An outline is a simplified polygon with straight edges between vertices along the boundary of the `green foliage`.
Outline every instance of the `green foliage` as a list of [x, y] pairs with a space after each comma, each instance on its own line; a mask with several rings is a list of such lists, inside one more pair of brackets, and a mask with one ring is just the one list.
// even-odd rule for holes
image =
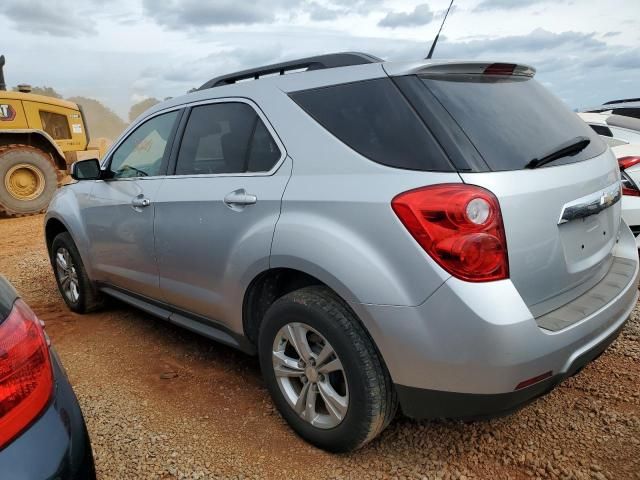
[[105, 137], [112, 141], [116, 139], [125, 128], [126, 124], [121, 118], [110, 109], [96, 100], [84, 97], [71, 97], [66, 100], [79, 104], [82, 108], [88, 125], [88, 129], [92, 138]]
[[152, 97], [143, 100], [135, 104], [130, 108], [129, 115], [129, 121], [132, 122], [141, 114], [148, 109], [157, 104], [161, 101], [157, 99]]

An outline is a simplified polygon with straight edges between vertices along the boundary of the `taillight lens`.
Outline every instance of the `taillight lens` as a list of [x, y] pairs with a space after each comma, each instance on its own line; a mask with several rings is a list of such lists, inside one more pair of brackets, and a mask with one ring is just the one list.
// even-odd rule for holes
[[640, 196], [640, 191], [635, 183], [628, 175], [625, 171], [628, 168], [640, 163], [640, 156], [628, 156], [626, 157], [622, 157], [618, 159], [618, 163], [622, 174], [621, 176], [622, 184], [622, 194], [625, 195], [636, 196]]
[[17, 299], [10, 314], [0, 325], [0, 449], [5, 446], [27, 427], [42, 411], [48, 403], [53, 390], [53, 379], [48, 347], [44, 332], [36, 316], [23, 301]]
[[463, 280], [474, 282], [483, 282], [509, 278], [506, 241], [499, 203], [492, 193], [480, 187], [462, 184], [443, 184], [420, 188], [399, 194], [392, 201], [392, 208], [403, 224], [415, 239], [434, 260], [449, 273]]

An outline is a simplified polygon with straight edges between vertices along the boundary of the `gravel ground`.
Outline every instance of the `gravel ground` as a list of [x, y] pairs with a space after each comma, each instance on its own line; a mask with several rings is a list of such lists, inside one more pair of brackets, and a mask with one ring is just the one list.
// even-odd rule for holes
[[99, 479], [322, 478], [359, 478], [498, 479], [545, 478], [614, 480], [640, 479], [640, 312], [637, 308], [620, 338], [603, 356], [539, 401], [508, 417], [485, 422], [417, 422], [397, 418], [382, 436], [358, 452], [348, 455], [331, 455], [311, 447], [295, 436], [274, 410], [260, 377], [257, 360], [206, 340], [116, 302], [107, 309], [84, 317], [69, 313], [57, 292], [42, 243], [42, 217], [0, 220], [0, 272], [10, 279], [47, 325], [47, 329], [61, 357], [81, 403], [91, 433]]

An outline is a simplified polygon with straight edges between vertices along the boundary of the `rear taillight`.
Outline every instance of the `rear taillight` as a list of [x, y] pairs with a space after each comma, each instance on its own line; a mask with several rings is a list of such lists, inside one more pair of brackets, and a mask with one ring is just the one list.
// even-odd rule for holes
[[14, 304], [11, 313], [0, 325], [0, 449], [5, 446], [35, 420], [49, 402], [53, 389], [53, 379], [48, 347], [44, 332], [37, 317], [25, 303], [18, 299]]
[[392, 208], [403, 224], [422, 247], [440, 266], [453, 275], [464, 280], [474, 282], [483, 282], [509, 278], [508, 261], [505, 234], [498, 201], [492, 193], [480, 187], [461, 184], [445, 184], [415, 189], [398, 195], [392, 201]]
[[640, 191], [635, 183], [628, 175], [625, 171], [628, 168], [640, 163], [640, 156], [628, 156], [626, 157], [622, 157], [618, 159], [619, 167], [621, 171], [622, 189], [622, 194], [625, 195], [636, 196], [640, 196]]

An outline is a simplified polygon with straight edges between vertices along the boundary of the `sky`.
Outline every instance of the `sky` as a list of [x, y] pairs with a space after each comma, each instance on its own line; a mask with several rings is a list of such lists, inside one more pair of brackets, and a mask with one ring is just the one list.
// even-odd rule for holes
[[[180, 0], [85, 0], [81, 2], [58, 0], [0, 0], [0, 22], [3, 31], [0, 53], [6, 56], [5, 76], [9, 86], [21, 83], [53, 87], [64, 96], [83, 96], [98, 99], [126, 120], [130, 106], [144, 98], [178, 96], [216, 76], [238, 70], [312, 55], [343, 51], [362, 51], [389, 60], [415, 60], [425, 58], [450, 0]], [[640, 0], [455, 0], [433, 58], [509, 61], [533, 65], [537, 70], [536, 78], [572, 108], [588, 107], [616, 98], [640, 97]]]

